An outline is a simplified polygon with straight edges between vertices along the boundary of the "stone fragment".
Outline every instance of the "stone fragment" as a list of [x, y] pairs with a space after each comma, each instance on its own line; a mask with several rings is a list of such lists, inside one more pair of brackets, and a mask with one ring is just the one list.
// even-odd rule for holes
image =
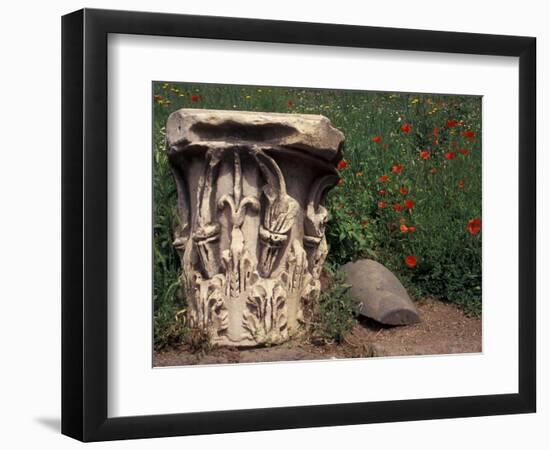
[[315, 115], [188, 109], [180, 109], [169, 116], [166, 127], [166, 149], [178, 191], [178, 201], [173, 244], [179, 255], [182, 267], [181, 280], [188, 301], [187, 324], [212, 344], [240, 347], [277, 344], [304, 330], [320, 294], [320, 272], [327, 254], [325, 231], [327, 212], [321, 203], [326, 192], [336, 184], [338, 177], [335, 167], [340, 158], [344, 136], [323, 116]]
[[363, 259], [355, 262], [348, 263], [343, 266], [346, 277], [346, 282], [352, 286], [350, 292], [357, 305], [357, 310], [360, 315], [373, 319], [383, 324], [392, 325], [406, 325], [420, 322], [420, 318], [414, 305], [403, 286], [394, 274], [380, 263], [372, 260]]

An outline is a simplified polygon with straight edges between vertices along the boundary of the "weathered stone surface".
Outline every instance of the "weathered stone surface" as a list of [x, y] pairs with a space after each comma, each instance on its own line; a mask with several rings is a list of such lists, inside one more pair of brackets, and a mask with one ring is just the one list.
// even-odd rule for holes
[[373, 319], [381, 323], [391, 325], [406, 325], [420, 322], [420, 318], [414, 305], [403, 286], [394, 274], [381, 264], [372, 260], [364, 259], [342, 266], [346, 276], [346, 282], [352, 286], [350, 292], [352, 297], [357, 303], [357, 309], [359, 314]]
[[326, 117], [319, 115], [273, 113], [238, 111], [182, 109], [171, 114], [167, 123], [167, 141], [170, 146], [187, 147], [201, 146], [205, 142], [242, 143], [249, 144], [253, 142], [271, 147], [271, 152], [283, 151], [290, 149], [296, 152], [301, 151], [316, 158], [336, 163], [341, 157], [341, 147], [344, 140], [343, 134], [332, 126]]
[[218, 345], [239, 346], [280, 343], [303, 330], [320, 292], [319, 275], [327, 253], [324, 229], [328, 214], [321, 202], [326, 191], [335, 185], [338, 178], [334, 165], [340, 158], [343, 135], [323, 116], [250, 112], [183, 109], [169, 115], [166, 128], [166, 146], [178, 191], [178, 201], [174, 232], [174, 245], [180, 256], [182, 268], [181, 280], [188, 300], [187, 319], [190, 327], [202, 331], [211, 342]]

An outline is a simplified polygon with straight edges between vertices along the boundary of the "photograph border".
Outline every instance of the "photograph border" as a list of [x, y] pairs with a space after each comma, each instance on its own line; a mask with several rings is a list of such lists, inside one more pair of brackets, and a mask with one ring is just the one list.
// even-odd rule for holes
[[[536, 38], [526, 37], [268, 20], [84, 9], [62, 17], [62, 433], [83, 441], [92, 441], [342, 425], [536, 412]], [[386, 401], [153, 415], [109, 418], [107, 413], [108, 397], [108, 314], [107, 275], [108, 271], [107, 180], [107, 103], [107, 39], [111, 33], [282, 43], [519, 57], [519, 290], [518, 294], [519, 384], [517, 393]]]

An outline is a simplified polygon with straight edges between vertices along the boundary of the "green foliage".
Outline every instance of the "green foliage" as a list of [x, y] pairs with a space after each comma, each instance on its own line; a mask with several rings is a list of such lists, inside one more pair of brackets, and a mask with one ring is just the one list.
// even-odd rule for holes
[[356, 322], [356, 316], [354, 310], [354, 303], [349, 293], [350, 285], [345, 284], [345, 277], [342, 272], [338, 271], [333, 273], [331, 283], [328, 289], [324, 290], [321, 294], [317, 310], [313, 322], [313, 335], [324, 340], [341, 342], [345, 334], [350, 330]]
[[[329, 195], [327, 201], [332, 216], [326, 228], [330, 248], [329, 257], [340, 263], [365, 257], [377, 260], [393, 270], [416, 296], [429, 296], [458, 303], [468, 313], [479, 314], [481, 310], [481, 233], [473, 235], [467, 231], [468, 220], [481, 217], [481, 100], [475, 97], [423, 96], [408, 94], [378, 94], [367, 113], [367, 120], [372, 126], [358, 127], [353, 125], [359, 118], [348, 112], [341, 120], [340, 127], [346, 134], [345, 159], [348, 165], [340, 170], [342, 182]], [[407, 267], [403, 260], [410, 255], [416, 257], [417, 265], [413, 268]], [[463, 136], [463, 131], [473, 131], [474, 137]], [[407, 133], [400, 128], [406, 122], [410, 128]], [[410, 210], [406, 206], [406, 200], [412, 201]]]
[[177, 320], [177, 313], [185, 307], [185, 302], [182, 298], [178, 274], [180, 267], [179, 259], [172, 245], [172, 224], [176, 202], [176, 188], [169, 167], [166, 154], [164, 150], [164, 129], [158, 120], [154, 122], [154, 144], [153, 185], [154, 207], [153, 217], [154, 253], [153, 297], [154, 307], [154, 344], [156, 349], [182, 342], [185, 334], [185, 328], [182, 323], [182, 319]]
[[[468, 220], [481, 217], [481, 97], [376, 92], [173, 83], [153, 83], [154, 126], [155, 276], [154, 282], [155, 320], [155, 344], [158, 348], [167, 343], [181, 340], [181, 327], [175, 327], [175, 314], [186, 306], [178, 288], [174, 287], [178, 280], [179, 261], [171, 245], [172, 208], [176, 205], [176, 191], [164, 152], [164, 125], [170, 112], [180, 108], [197, 108], [323, 114], [346, 135], [344, 158], [347, 165], [339, 170], [342, 182], [329, 193], [325, 202], [329, 213], [326, 234], [329, 247], [328, 265], [335, 268], [346, 262], [366, 257], [379, 261], [395, 273], [414, 297], [431, 297], [454, 302], [471, 314], [481, 313], [481, 232], [472, 234], [467, 231]], [[404, 263], [406, 256], [414, 256], [417, 266], [410, 268]], [[413, 201], [411, 209], [405, 208], [405, 200]], [[401, 130], [404, 123], [409, 125], [408, 131]], [[401, 211], [395, 211], [392, 205], [400, 205]], [[463, 135], [464, 131], [471, 131], [474, 136]], [[383, 183], [379, 177], [389, 177]], [[444, 157], [453, 152], [452, 159]]]

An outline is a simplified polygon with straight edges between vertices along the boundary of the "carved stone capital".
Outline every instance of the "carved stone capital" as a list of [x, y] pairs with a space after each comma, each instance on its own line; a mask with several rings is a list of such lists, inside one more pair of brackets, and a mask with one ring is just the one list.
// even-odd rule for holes
[[327, 213], [321, 202], [324, 195], [337, 181], [336, 164], [340, 159], [344, 137], [324, 116], [316, 115], [184, 109], [171, 113], [166, 126], [166, 147], [178, 190], [178, 211], [174, 223], [174, 245], [181, 259], [183, 284], [187, 295], [189, 324], [203, 330], [213, 344], [235, 346], [250, 346], [283, 342], [304, 329], [305, 307], [310, 308], [319, 298], [318, 280], [327, 252], [324, 230]]

